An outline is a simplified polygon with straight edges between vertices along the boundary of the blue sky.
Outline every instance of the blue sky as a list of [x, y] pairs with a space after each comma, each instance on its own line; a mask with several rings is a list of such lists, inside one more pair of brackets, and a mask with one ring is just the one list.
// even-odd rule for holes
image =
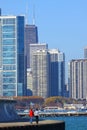
[[5, 15], [15, 15], [26, 14], [26, 7], [28, 12], [27, 15], [29, 24], [32, 24], [33, 10], [34, 7], [35, 9], [35, 22], [38, 27], [39, 41], [39, 42], [43, 43], [43, 42], [47, 43], [50, 49], [54, 48], [58, 48], [61, 51], [65, 53], [66, 61], [67, 62], [71, 60], [72, 59], [83, 58], [84, 54], [84, 47], [87, 46], [87, 0], [0, 0], [0, 6], [2, 9], [2, 14]]

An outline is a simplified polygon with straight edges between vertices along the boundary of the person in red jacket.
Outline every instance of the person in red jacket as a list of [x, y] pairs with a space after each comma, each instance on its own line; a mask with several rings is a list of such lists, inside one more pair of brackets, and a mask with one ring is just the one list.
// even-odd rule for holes
[[34, 114], [34, 113], [32, 109], [29, 110], [29, 112], [30, 122], [32, 125]]

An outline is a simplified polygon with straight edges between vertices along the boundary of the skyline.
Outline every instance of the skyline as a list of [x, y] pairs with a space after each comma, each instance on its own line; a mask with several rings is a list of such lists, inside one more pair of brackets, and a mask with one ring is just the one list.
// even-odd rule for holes
[[[45, 1], [47, 0], [42, 1], [40, 0], [34, 1], [36, 0], [14, 0], [7, 0], [9, 1], [3, 0], [4, 1], [0, 1], [0, 7], [2, 10], [2, 15], [20, 15], [22, 14], [27, 16], [28, 22], [30, 24], [34, 23], [33, 22], [33, 14], [35, 18], [35, 24], [38, 28], [38, 31], [39, 43], [47, 43], [49, 49], [56, 48], [65, 53], [65, 58], [66, 62], [71, 61], [69, 60], [80, 58], [84, 58], [84, 47], [87, 46], [87, 19], [86, 15], [87, 11], [86, 4], [87, 6], [87, 1], [85, 0], [84, 1], [84, 2], [81, 0], [74, 1], [76, 0], [71, 1], [67, 0], [66, 1], [62, 0], [62, 1], [55, 0], [49, 1], [51, 0]], [[26, 15], [26, 11], [27, 9], [27, 13]]]

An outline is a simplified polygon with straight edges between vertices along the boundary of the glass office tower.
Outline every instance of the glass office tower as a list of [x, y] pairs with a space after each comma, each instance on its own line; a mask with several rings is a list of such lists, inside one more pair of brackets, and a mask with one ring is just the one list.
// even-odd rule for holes
[[49, 77], [50, 75], [49, 80], [49, 85], [50, 83], [49, 87], [50, 86], [49, 92], [49, 96], [64, 96], [65, 94], [65, 55], [62, 51], [61, 53], [58, 49], [52, 49], [48, 51], [50, 55], [50, 72]]
[[22, 96], [26, 94], [26, 90], [25, 75], [25, 66], [24, 49], [24, 16], [0, 16], [0, 96]]

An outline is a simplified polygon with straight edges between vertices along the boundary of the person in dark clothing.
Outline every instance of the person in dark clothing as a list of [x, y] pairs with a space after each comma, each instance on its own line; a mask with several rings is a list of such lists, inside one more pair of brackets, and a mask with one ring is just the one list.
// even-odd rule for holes
[[39, 120], [39, 112], [37, 108], [34, 112], [34, 115], [36, 119], [36, 124], [38, 124]]

